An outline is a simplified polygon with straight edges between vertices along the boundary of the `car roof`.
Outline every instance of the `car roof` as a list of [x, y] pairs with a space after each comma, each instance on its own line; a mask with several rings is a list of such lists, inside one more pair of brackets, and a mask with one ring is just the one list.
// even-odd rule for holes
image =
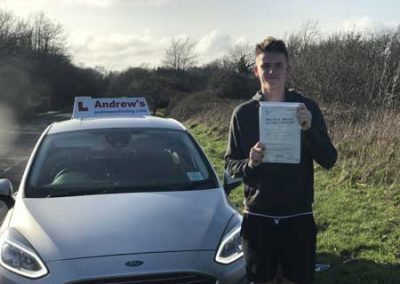
[[72, 119], [60, 122], [53, 123], [49, 129], [48, 134], [60, 133], [73, 131], [93, 129], [121, 128], [158, 128], [178, 130], [187, 130], [182, 124], [175, 120], [170, 118], [163, 118], [151, 116], [136, 116], [122, 117], [104, 117]]

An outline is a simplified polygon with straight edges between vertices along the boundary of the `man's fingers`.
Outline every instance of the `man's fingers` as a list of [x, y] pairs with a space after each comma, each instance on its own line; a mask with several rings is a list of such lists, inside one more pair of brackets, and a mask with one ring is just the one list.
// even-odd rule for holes
[[253, 147], [253, 149], [255, 149], [263, 151], [265, 150], [265, 146], [260, 142], [257, 142]]
[[250, 159], [249, 163], [251, 167], [254, 167], [260, 165], [262, 161], [262, 159]]
[[311, 127], [311, 123], [312, 117], [311, 112], [306, 108], [304, 104], [300, 104], [297, 110], [297, 115], [300, 127], [304, 130], [306, 130], [310, 128]]
[[258, 148], [262, 146], [262, 143], [258, 141], [253, 147], [254, 148]]
[[250, 159], [249, 163], [251, 167], [257, 166], [261, 164], [264, 156], [265, 147], [262, 143], [258, 142], [250, 149], [249, 161]]
[[309, 115], [309, 111], [304, 109], [302, 110], [298, 110], [297, 112], [297, 116], [305, 117]]
[[264, 155], [264, 152], [263, 151], [259, 151], [252, 149], [252, 151], [250, 153], [250, 158], [253, 159], [260, 159], [260, 158], [262, 159]]
[[261, 153], [264, 152], [265, 149], [260, 147], [256, 148], [258, 147], [253, 147], [252, 149], [253, 151]]
[[303, 103], [299, 104], [299, 105], [297, 109], [299, 111], [303, 110], [307, 110], [306, 105], [305, 107], [304, 103]]

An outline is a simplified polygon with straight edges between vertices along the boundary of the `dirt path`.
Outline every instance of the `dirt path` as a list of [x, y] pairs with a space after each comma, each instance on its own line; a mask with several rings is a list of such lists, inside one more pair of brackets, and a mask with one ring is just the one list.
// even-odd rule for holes
[[[53, 122], [68, 119], [70, 118], [70, 114], [55, 112], [51, 112], [39, 115], [35, 118], [33, 120], [22, 123], [7, 131], [0, 129], [0, 135], [9, 135], [15, 137], [11, 144], [0, 147], [0, 178], [6, 178], [10, 179], [15, 190], [17, 190], [28, 160], [31, 153], [38, 139], [47, 126]], [[5, 213], [4, 203], [0, 201], [0, 221]]]

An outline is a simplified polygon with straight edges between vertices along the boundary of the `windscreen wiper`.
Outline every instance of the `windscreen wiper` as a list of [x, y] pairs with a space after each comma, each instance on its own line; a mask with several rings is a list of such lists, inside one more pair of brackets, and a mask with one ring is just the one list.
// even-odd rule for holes
[[56, 189], [53, 191], [49, 191], [47, 197], [51, 198], [52, 197], [59, 197], [74, 196], [86, 195], [109, 194], [126, 193], [141, 192], [147, 192], [146, 188], [141, 187], [127, 186], [116, 186], [104, 187], [105, 186], [93, 189], [79, 189], [75, 190], [67, 189]]
[[115, 191], [111, 191], [108, 189], [104, 189], [84, 190], [57, 190], [59, 189], [56, 190], [51, 192], [50, 191], [46, 197], [50, 198], [55, 197], [60, 197], [75, 196], [90, 195], [105, 194], [109, 193], [113, 193]]
[[159, 191], [157, 190], [163, 191], [192, 190], [197, 190], [218, 187], [213, 180], [209, 179], [205, 179], [205, 180], [194, 181], [182, 183], [174, 183], [157, 186], [151, 187], [152, 191]]

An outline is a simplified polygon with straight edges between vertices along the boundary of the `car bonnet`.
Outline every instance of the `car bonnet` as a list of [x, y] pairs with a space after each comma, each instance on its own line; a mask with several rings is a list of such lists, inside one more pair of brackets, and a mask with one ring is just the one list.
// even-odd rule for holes
[[71, 197], [18, 199], [14, 209], [14, 213], [9, 226], [17, 229], [33, 246], [45, 261], [124, 254], [198, 250], [216, 250], [228, 221], [235, 212], [228, 204], [222, 189], [218, 188], [208, 190], [173, 192], [129, 193], [77, 196]]

